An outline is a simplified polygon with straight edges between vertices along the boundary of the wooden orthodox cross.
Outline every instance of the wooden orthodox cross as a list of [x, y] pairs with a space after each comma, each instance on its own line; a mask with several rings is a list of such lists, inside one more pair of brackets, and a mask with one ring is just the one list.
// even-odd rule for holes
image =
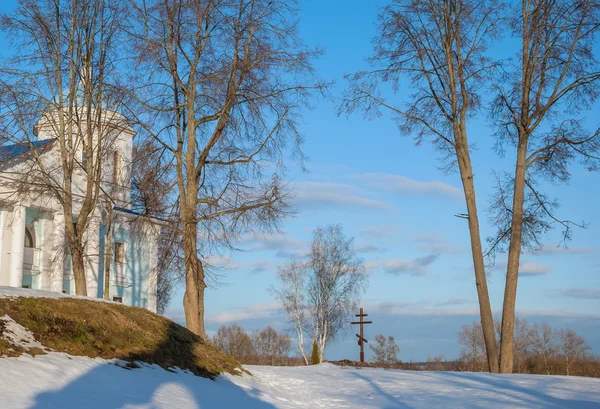
[[358, 338], [358, 344], [360, 347], [360, 362], [363, 363], [364, 361], [364, 344], [369, 342], [368, 341], [368, 340], [364, 338], [364, 333], [363, 326], [366, 324], [370, 324], [373, 322], [371, 321], [363, 321], [363, 317], [365, 317], [369, 315], [363, 313], [363, 308], [360, 308], [360, 313], [355, 316], [359, 317], [359, 321], [355, 322], [351, 322], [352, 325], [356, 324], [360, 325], [360, 334], [355, 334]]

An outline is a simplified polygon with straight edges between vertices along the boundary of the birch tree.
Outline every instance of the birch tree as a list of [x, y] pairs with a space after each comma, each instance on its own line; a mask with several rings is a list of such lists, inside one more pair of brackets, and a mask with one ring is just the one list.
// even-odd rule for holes
[[310, 253], [304, 261], [293, 261], [281, 267], [278, 276], [280, 283], [279, 289], [274, 289], [274, 293], [282, 304], [297, 335], [301, 354], [307, 365], [308, 361], [304, 348], [304, 334], [309, 336], [317, 343], [319, 358], [322, 363], [325, 347], [349, 324], [352, 311], [356, 310], [361, 293], [366, 289], [368, 280], [362, 260], [357, 257], [353, 245], [353, 239], [345, 236], [340, 225], [331, 225], [314, 230]]
[[207, 278], [202, 255], [210, 255], [212, 245], [231, 246], [231, 238], [243, 232], [272, 230], [288, 212], [287, 194], [280, 181], [284, 158], [289, 152], [301, 157], [299, 147], [302, 139], [296, 125], [299, 108], [304, 106], [311, 91], [321, 87], [311, 76], [311, 59], [316, 54], [301, 43], [296, 28], [296, 2], [275, 0], [142, 0], [131, 4], [135, 16], [131, 50], [137, 57], [132, 77], [126, 80], [139, 86], [129, 90], [140, 109], [132, 112], [146, 132], [171, 155], [178, 195], [178, 225], [173, 227], [181, 234], [185, 267], [185, 285], [184, 306], [187, 328], [204, 337], [204, 301]]
[[578, 160], [589, 170], [597, 170], [600, 157], [600, 129], [585, 120], [584, 113], [589, 112], [600, 92], [600, 64], [597, 59], [597, 36], [600, 25], [600, 2], [592, 0], [571, 1], [567, 0], [524, 0], [512, 10], [510, 24], [515, 36], [520, 39], [520, 49], [516, 58], [504, 67], [506, 75], [499, 75], [495, 87], [497, 94], [492, 106], [491, 116], [496, 125], [499, 146], [505, 153], [507, 148], [515, 149], [514, 173], [507, 174], [506, 180], [500, 180], [498, 198], [493, 207], [494, 218], [498, 224], [498, 233], [492, 240], [498, 248], [509, 247], [502, 318], [500, 371], [504, 373], [512, 373], [514, 363], [514, 337], [516, 300], [521, 252], [525, 248], [536, 248], [540, 246], [539, 237], [556, 225], [563, 227], [564, 240], [569, 240], [572, 227], [583, 224], [560, 218], [556, 213], [558, 202], [540, 191], [541, 181], [546, 180], [556, 183], [567, 182], [570, 178], [569, 165]]
[[[373, 69], [348, 76], [350, 86], [340, 111], [350, 113], [361, 110], [367, 117], [378, 117], [386, 110], [395, 116], [402, 134], [414, 136], [417, 146], [429, 139], [442, 154], [445, 169], [451, 171], [458, 168], [464, 193], [474, 273], [488, 364], [491, 372], [498, 372], [499, 359], [494, 331], [494, 324], [488, 291], [471, 155], [472, 141], [469, 137], [467, 120], [480, 111], [480, 94], [490, 69], [497, 64], [487, 58], [485, 53], [491, 41], [496, 39], [504, 5], [497, 1], [445, 0], [395, 0], [383, 8], [378, 18], [379, 23], [377, 36], [374, 40], [376, 54], [368, 60]], [[395, 96], [405, 85], [409, 83], [412, 93], [406, 102], [398, 101]], [[390, 85], [391, 92], [382, 91], [383, 84]]]
[[[62, 209], [67, 248], [70, 254], [77, 295], [87, 295], [85, 270], [86, 246], [86, 232], [102, 193], [101, 186], [106, 176], [105, 167], [111, 142], [125, 125], [125, 118], [116, 113], [118, 107], [104, 108], [114, 100], [110, 95], [108, 84], [114, 79], [116, 55], [115, 47], [121, 32], [121, 22], [126, 14], [121, 1], [39, 0], [19, 0], [14, 12], [0, 16], [0, 26], [12, 43], [13, 52], [0, 66], [0, 91], [3, 144], [21, 144], [30, 148], [32, 160], [30, 171], [10, 176], [18, 183], [20, 193], [35, 191], [49, 192]], [[48, 132], [52, 144], [41, 150], [32, 135], [32, 129], [36, 133]], [[57, 155], [50, 161], [42, 153], [51, 148]], [[74, 187], [77, 178], [83, 178], [81, 189]]]

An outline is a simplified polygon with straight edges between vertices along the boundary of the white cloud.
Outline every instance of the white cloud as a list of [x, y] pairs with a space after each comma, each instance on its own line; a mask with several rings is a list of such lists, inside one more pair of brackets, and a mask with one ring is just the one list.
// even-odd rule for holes
[[436, 304], [437, 307], [443, 307], [461, 305], [465, 304], [469, 304], [471, 302], [467, 299], [461, 298], [456, 298], [452, 299], [449, 299], [445, 301]]
[[231, 310], [209, 315], [206, 317], [206, 321], [212, 323], [220, 325], [238, 322], [250, 319], [264, 318], [278, 315], [281, 311], [281, 305], [277, 302], [273, 302], [266, 304], [256, 304], [245, 307], [236, 308]]
[[384, 253], [388, 251], [386, 248], [379, 247], [366, 244], [368, 245], [362, 245], [355, 247], [355, 251], [359, 253]]
[[238, 262], [227, 256], [217, 255], [213, 255], [204, 258], [203, 261], [212, 267], [225, 270], [248, 270], [252, 274], [259, 273], [274, 268], [268, 260], [264, 259], [250, 261]]
[[386, 273], [395, 275], [406, 274], [414, 276], [424, 276], [427, 272], [428, 266], [432, 264], [435, 260], [439, 258], [439, 255], [435, 254], [431, 254], [426, 256], [416, 258], [412, 260], [407, 260], [389, 259], [384, 262], [383, 268]]
[[571, 247], [559, 246], [547, 243], [543, 245], [542, 249], [538, 250], [528, 251], [532, 254], [537, 255], [560, 255], [567, 254], [571, 255], [580, 254], [585, 254], [598, 253], [600, 250], [600, 248], [594, 247], [577, 246]]
[[458, 247], [453, 244], [449, 243], [446, 237], [440, 233], [428, 233], [426, 234], [414, 235], [406, 238], [404, 241], [409, 242], [416, 243], [421, 250], [425, 252], [439, 254], [459, 254], [464, 253], [464, 249]]
[[[519, 270], [519, 275], [524, 277], [531, 276], [542, 276], [548, 274], [552, 269], [548, 266], [543, 264], [532, 262], [521, 262]], [[494, 265], [491, 269], [492, 271], [505, 272], [507, 267], [506, 262], [499, 262]]]
[[596, 299], [600, 300], [600, 289], [582, 288], [570, 288], [572, 289], [567, 289], [560, 292], [563, 297], [575, 298], [580, 299]]
[[358, 176], [359, 179], [363, 180], [373, 186], [389, 191], [414, 196], [441, 196], [456, 199], [463, 198], [463, 193], [460, 188], [438, 181], [418, 181], [404, 176], [385, 173], [366, 173]]
[[371, 261], [368, 261], [364, 263], [364, 266], [368, 274], [369, 273], [373, 273], [375, 270], [380, 268], [380, 262], [375, 260]]
[[312, 209], [319, 209], [328, 206], [333, 206], [340, 209], [355, 208], [383, 210], [389, 210], [393, 207], [388, 203], [375, 199], [367, 197], [368, 193], [363, 190], [351, 185], [339, 183], [306, 181], [294, 183], [295, 198], [293, 203], [300, 207]]
[[397, 226], [389, 225], [383, 225], [379, 226], [372, 226], [360, 229], [358, 233], [359, 236], [363, 236], [375, 239], [391, 238], [395, 234], [400, 230]]
[[242, 236], [236, 241], [238, 245], [248, 251], [267, 251], [271, 250], [275, 251], [275, 256], [278, 257], [286, 258], [294, 256], [300, 256], [306, 253], [310, 243], [285, 233], [282, 234], [250, 234]]
[[551, 270], [549, 266], [532, 262], [525, 262], [520, 265], [519, 271], [519, 275], [524, 276], [537, 276], [544, 275], [548, 274]]

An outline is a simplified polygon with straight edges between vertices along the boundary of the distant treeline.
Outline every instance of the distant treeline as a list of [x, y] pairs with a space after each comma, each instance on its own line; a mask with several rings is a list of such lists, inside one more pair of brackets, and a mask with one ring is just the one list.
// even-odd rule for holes
[[[574, 331], [567, 329], [556, 329], [547, 324], [533, 325], [524, 319], [517, 318], [515, 324], [515, 338], [514, 373], [580, 376], [600, 378], [600, 358], [590, 353], [590, 348], [586, 341]], [[479, 372], [488, 371], [483, 334], [480, 323], [473, 323], [472, 325], [463, 327], [457, 335], [462, 348], [458, 360], [446, 360], [442, 355], [430, 356], [425, 362], [402, 362], [396, 357], [402, 345], [397, 346], [392, 336], [387, 338], [380, 334], [375, 337], [373, 347], [373, 361], [364, 363], [347, 360], [329, 362], [344, 366], [358, 366], [402, 370], [465, 371]], [[236, 324], [229, 326], [222, 326], [211, 340], [212, 344], [235, 357], [244, 364], [300, 366], [305, 364], [302, 358], [290, 356], [291, 351], [291, 339], [286, 333], [277, 331], [270, 327], [254, 331], [249, 335], [243, 328]], [[497, 332], [501, 331], [498, 324]]]
[[235, 323], [229, 326], [222, 325], [217, 332], [210, 340], [212, 344], [226, 353], [235, 357], [243, 364], [254, 365], [289, 366], [296, 366], [305, 365], [302, 358], [290, 356], [291, 348], [291, 340], [287, 334], [278, 332], [270, 326], [264, 329], [252, 331], [250, 335], [241, 327]]

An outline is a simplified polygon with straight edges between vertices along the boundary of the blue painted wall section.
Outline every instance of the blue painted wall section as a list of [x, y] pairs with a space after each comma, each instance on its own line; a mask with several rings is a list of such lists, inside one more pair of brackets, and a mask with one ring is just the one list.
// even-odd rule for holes
[[[151, 244], [149, 240], [144, 239], [143, 235], [131, 231], [127, 228], [121, 227], [117, 227], [113, 225], [111, 257], [111, 281], [109, 299], [111, 300], [115, 297], [122, 297], [123, 304], [148, 308], [148, 297], [147, 290], [149, 286], [151, 265]], [[104, 276], [105, 260], [103, 256], [99, 263], [99, 276], [98, 297], [102, 298], [104, 294]], [[124, 243], [125, 249], [125, 263], [122, 264], [115, 261], [115, 243], [119, 242]], [[100, 254], [106, 253], [106, 224], [101, 224], [99, 231], [100, 236], [99, 240]], [[115, 275], [118, 269], [124, 268], [124, 282], [120, 283], [115, 283]]]

